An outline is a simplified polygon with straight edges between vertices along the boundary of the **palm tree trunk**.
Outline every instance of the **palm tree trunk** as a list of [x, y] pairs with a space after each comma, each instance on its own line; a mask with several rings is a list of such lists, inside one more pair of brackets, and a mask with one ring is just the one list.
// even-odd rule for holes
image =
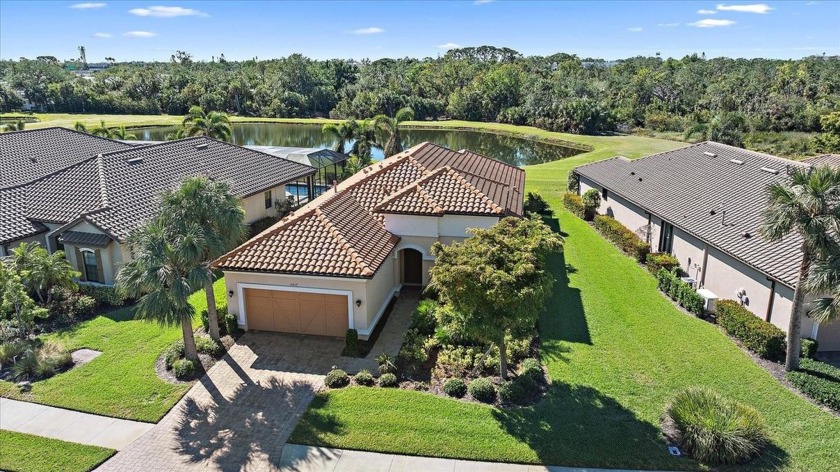
[[220, 339], [219, 325], [213, 284], [212, 280], [206, 283], [204, 287], [207, 303], [209, 331], [209, 334], [212, 339], [218, 342]]
[[198, 356], [195, 341], [191, 319], [186, 317], [182, 317], [181, 322], [185, 351], [185, 358], [189, 360], [198, 361]]
[[500, 375], [502, 379], [508, 379], [507, 362], [507, 357], [506, 346], [503, 338], [498, 344], [500, 352]]
[[799, 278], [794, 294], [787, 336], [787, 348], [785, 366], [785, 370], [789, 372], [799, 368], [801, 344], [801, 319], [805, 312], [805, 290], [804, 286], [809, 273], [810, 267], [812, 262], [810, 252], [806, 250], [803, 253], [803, 258], [800, 265]]

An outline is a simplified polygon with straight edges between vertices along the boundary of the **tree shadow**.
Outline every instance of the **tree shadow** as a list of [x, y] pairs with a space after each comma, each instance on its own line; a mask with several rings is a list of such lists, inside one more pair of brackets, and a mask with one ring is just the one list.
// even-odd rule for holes
[[561, 357], [560, 344], [551, 341], [561, 341], [591, 345], [592, 343], [579, 288], [569, 286], [569, 279], [568, 275], [577, 272], [576, 268], [566, 263], [564, 252], [552, 254], [547, 261], [547, 267], [555, 277], [556, 281], [551, 295], [546, 304], [539, 321], [539, 329], [543, 344], [542, 349], [543, 355]]

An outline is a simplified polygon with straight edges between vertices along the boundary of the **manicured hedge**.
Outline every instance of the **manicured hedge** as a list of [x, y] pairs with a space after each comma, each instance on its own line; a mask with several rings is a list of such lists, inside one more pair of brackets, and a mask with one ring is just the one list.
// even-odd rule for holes
[[583, 219], [586, 217], [584, 204], [580, 196], [575, 193], [568, 192], [563, 195], [563, 203], [564, 207], [576, 216]]
[[716, 316], [718, 324], [730, 335], [740, 340], [747, 348], [763, 358], [773, 360], [780, 360], [784, 357], [786, 340], [784, 332], [774, 325], [759, 318], [735, 301], [731, 300], [721, 300], [716, 303]]
[[796, 371], [786, 373], [786, 378], [798, 389], [804, 394], [812, 399], [833, 409], [840, 411], [840, 369], [831, 365], [811, 359], [805, 358], [800, 361], [800, 369]]
[[96, 301], [97, 305], [116, 306], [122, 306], [126, 299], [121, 295], [115, 287], [111, 286], [89, 284], [87, 283], [78, 283], [79, 292], [84, 295], [91, 297]]
[[681, 280], [674, 272], [661, 268], [656, 274], [659, 288], [673, 300], [688, 311], [698, 316], [704, 315], [704, 300], [691, 285]]
[[670, 272], [680, 267], [679, 261], [672, 255], [668, 253], [651, 253], [646, 256], [645, 264], [649, 271], [654, 274], [658, 274], [659, 270], [663, 268]]
[[805, 357], [807, 358], [814, 359], [818, 349], [818, 342], [814, 339], [809, 337], [801, 339], [801, 357]]
[[638, 260], [639, 262], [644, 263], [648, 254], [650, 253], [650, 245], [645, 242], [632, 231], [624, 226], [614, 218], [604, 215], [596, 215], [593, 221], [596, 229], [609, 240], [613, 242], [621, 248], [624, 252]]

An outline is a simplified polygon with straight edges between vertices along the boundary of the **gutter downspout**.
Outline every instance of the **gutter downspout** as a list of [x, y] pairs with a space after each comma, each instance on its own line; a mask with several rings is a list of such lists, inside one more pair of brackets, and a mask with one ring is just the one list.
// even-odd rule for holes
[[699, 284], [700, 287], [703, 288], [705, 287], [706, 270], [707, 266], [708, 254], [708, 243], [704, 243], [704, 247], [703, 251], [702, 264], [700, 269], [701, 273]]
[[765, 318], [766, 323], [771, 321], [772, 313], [774, 306], [775, 293], [776, 281], [768, 277], [767, 279], [771, 281], [768, 306]]

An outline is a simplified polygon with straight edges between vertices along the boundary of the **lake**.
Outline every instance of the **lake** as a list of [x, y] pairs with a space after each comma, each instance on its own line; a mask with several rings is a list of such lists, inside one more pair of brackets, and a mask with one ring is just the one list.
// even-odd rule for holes
[[[427, 141], [441, 145], [454, 150], [466, 149], [519, 166], [548, 162], [572, 156], [583, 151], [572, 148], [524, 139], [474, 131], [413, 129], [400, 131], [405, 148]], [[238, 123], [232, 125], [233, 131], [232, 142], [239, 145], [258, 145], [315, 148], [332, 148], [335, 142], [322, 134], [320, 125], [307, 125], [272, 123]], [[141, 140], [165, 140], [166, 135], [173, 131], [175, 127], [138, 128], [131, 131]], [[382, 149], [374, 149], [372, 153], [374, 159], [383, 159]], [[351, 149], [349, 143], [345, 150]]]

